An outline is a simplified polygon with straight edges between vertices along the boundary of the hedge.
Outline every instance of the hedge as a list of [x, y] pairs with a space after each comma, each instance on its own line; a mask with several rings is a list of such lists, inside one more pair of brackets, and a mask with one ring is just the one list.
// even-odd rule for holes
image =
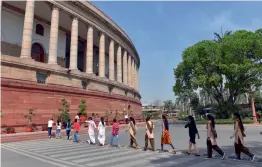
[[[234, 124], [234, 120], [232, 119], [217, 119], [215, 120], [216, 124]], [[244, 119], [242, 120], [243, 124], [249, 124], [253, 123], [253, 120], [249, 119]], [[196, 123], [199, 124], [207, 124], [207, 120], [197, 120]]]

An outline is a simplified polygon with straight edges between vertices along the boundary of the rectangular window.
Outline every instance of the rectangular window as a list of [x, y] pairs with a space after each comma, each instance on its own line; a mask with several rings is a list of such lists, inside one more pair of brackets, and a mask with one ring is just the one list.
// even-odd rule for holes
[[38, 72], [36, 73], [37, 77], [37, 83], [42, 84], [46, 84], [46, 82], [47, 74], [42, 72]]
[[82, 79], [82, 85], [83, 89], [87, 89], [87, 81], [83, 81]]

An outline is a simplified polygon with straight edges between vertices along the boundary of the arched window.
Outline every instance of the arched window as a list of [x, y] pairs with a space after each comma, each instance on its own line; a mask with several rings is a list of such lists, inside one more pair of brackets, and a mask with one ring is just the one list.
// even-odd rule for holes
[[43, 36], [44, 36], [44, 28], [41, 24], [37, 24], [36, 27], [36, 34]]
[[34, 43], [32, 46], [31, 55], [33, 60], [34, 59], [35, 61], [42, 62], [44, 63], [45, 62], [44, 57], [45, 54], [44, 51], [43, 47], [39, 44], [38, 43]]

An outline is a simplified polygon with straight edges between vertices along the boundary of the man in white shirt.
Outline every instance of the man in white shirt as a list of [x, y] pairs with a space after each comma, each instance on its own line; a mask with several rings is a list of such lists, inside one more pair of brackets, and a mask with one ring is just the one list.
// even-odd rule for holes
[[52, 132], [52, 128], [54, 123], [53, 118], [52, 118], [48, 120], [48, 134], [49, 138], [51, 138]]

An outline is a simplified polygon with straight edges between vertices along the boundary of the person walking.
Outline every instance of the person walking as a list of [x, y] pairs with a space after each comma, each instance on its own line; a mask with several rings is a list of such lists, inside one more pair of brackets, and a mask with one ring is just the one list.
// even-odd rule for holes
[[208, 120], [207, 127], [207, 151], [208, 157], [206, 158], [212, 158], [212, 149], [213, 149], [218, 152], [221, 156], [222, 159], [225, 159], [225, 153], [217, 146], [216, 137], [217, 139], [217, 134], [215, 128], [215, 122], [214, 117], [210, 114], [207, 115]]
[[61, 124], [60, 119], [57, 119], [56, 128], [56, 138], [61, 138], [60, 132], [61, 130]]
[[241, 152], [242, 152], [250, 157], [251, 162], [253, 162], [255, 158], [255, 155], [250, 152], [248, 148], [243, 145], [244, 141], [244, 137], [246, 137], [245, 133], [244, 132], [244, 128], [241, 117], [239, 113], [234, 113], [234, 121], [235, 119], [234, 128], [234, 132], [233, 136], [230, 137], [230, 139], [235, 138], [235, 144], [234, 142], [235, 149], [235, 153], [237, 157], [237, 159], [241, 160]]
[[80, 114], [78, 112], [77, 115], [76, 114], [75, 119], [77, 119], [78, 122], [80, 119]]
[[132, 147], [134, 142], [135, 146], [136, 144], [136, 149], [139, 149], [140, 148], [138, 144], [137, 143], [135, 136], [137, 132], [137, 127], [135, 121], [136, 120], [132, 117], [130, 117], [130, 120], [128, 126], [128, 130], [127, 128], [126, 132], [129, 132], [130, 136], [130, 147]]
[[173, 151], [171, 152], [176, 153], [176, 151], [173, 145], [171, 140], [171, 136], [169, 130], [169, 126], [168, 121], [165, 115], [162, 115], [162, 128], [161, 143], [161, 148], [160, 153], [164, 152], [163, 151], [164, 144], [168, 144], [172, 147]]
[[195, 155], [198, 156], [200, 156], [198, 147], [197, 146], [195, 141], [196, 137], [196, 133], [198, 135], [198, 139], [200, 139], [200, 136], [197, 129], [195, 121], [193, 116], [189, 115], [188, 118], [188, 122], [185, 126], [185, 128], [188, 128], [189, 130], [189, 143], [188, 152], [187, 150], [186, 154], [190, 155], [191, 153], [192, 144], [194, 146], [196, 153]]
[[119, 149], [120, 147], [119, 137], [118, 134], [119, 130], [119, 126], [117, 122], [116, 123], [116, 118], [114, 118], [113, 121], [114, 122], [112, 128], [112, 134], [111, 136], [110, 147], [114, 146], [113, 145], [114, 139], [115, 137], [117, 141], [117, 145]]
[[97, 128], [95, 123], [92, 118], [93, 117], [89, 117], [89, 120], [85, 122], [89, 123], [88, 124], [88, 131], [89, 137], [90, 139], [86, 141], [90, 144], [94, 144], [93, 145], [96, 143], [95, 136], [95, 129]]
[[68, 141], [70, 137], [71, 127], [71, 122], [69, 118], [66, 124], [66, 131], [67, 139]]
[[146, 120], [146, 127], [145, 142], [145, 146], [144, 151], [146, 151], [148, 147], [148, 140], [149, 140], [151, 145], [152, 151], [155, 151], [154, 135], [153, 131], [154, 129], [154, 125], [152, 121], [151, 122], [150, 117], [147, 117]]
[[125, 119], [127, 125], [128, 123], [128, 112], [125, 116]]
[[49, 139], [51, 139], [52, 133], [52, 128], [54, 123], [53, 118], [52, 118], [48, 120], [48, 133]]
[[104, 121], [104, 118], [102, 117], [101, 116], [100, 121], [98, 125], [98, 140], [101, 146], [104, 146], [105, 142], [105, 136], [106, 138], [105, 133], [106, 129], [106, 125]]
[[80, 129], [80, 125], [77, 119], [76, 118], [73, 126], [74, 128], [74, 142], [77, 142], [78, 144], [79, 140], [79, 135], [78, 137]]

